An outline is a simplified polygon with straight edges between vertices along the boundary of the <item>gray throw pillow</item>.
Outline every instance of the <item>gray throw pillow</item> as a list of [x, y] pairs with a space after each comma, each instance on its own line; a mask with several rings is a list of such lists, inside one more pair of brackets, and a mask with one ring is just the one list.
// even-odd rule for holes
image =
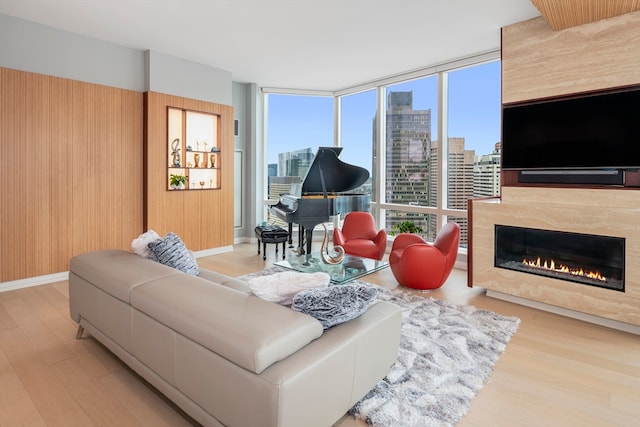
[[378, 291], [375, 287], [369, 285], [359, 284], [349, 284], [347, 285], [336, 285], [325, 288], [314, 288], [302, 291], [295, 295], [293, 299], [292, 309], [312, 316], [321, 322], [325, 330], [331, 327], [358, 317], [365, 312], [376, 299]]
[[167, 235], [148, 244], [149, 251], [151, 252], [151, 259], [189, 274], [195, 275], [199, 275], [199, 268], [193, 257], [186, 247], [182, 240], [174, 233], [168, 233]]

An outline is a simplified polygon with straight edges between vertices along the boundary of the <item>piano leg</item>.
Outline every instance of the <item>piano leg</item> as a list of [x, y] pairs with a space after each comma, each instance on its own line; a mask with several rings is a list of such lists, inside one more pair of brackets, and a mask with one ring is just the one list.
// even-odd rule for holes
[[313, 226], [312, 228], [308, 228], [305, 230], [306, 240], [306, 252], [307, 254], [311, 254], [311, 250], [313, 234]]
[[292, 248], [293, 247], [292, 242], [292, 223], [289, 222], [288, 225], [288, 231], [289, 235], [288, 242], [290, 248]]
[[298, 254], [300, 255], [304, 255], [305, 253], [305, 247], [304, 243], [305, 239], [305, 229], [302, 225], [298, 225]]
[[314, 227], [305, 227], [298, 223], [298, 246], [296, 249], [298, 255], [311, 254], [311, 251]]

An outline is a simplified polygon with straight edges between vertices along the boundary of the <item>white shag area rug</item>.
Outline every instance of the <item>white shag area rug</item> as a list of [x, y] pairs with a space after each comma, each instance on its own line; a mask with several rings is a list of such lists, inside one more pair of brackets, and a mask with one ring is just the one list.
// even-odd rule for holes
[[[401, 290], [388, 290], [377, 286], [379, 299], [392, 302], [403, 308], [401, 342], [398, 357], [389, 374], [349, 411], [352, 416], [361, 418], [374, 427], [438, 427], [453, 426], [468, 412], [471, 400], [488, 381], [495, 365], [511, 337], [517, 331], [520, 321], [517, 317], [508, 317], [470, 306], [452, 304], [446, 301], [420, 296]], [[241, 278], [245, 280], [252, 277], [272, 274], [283, 270], [277, 266]]]

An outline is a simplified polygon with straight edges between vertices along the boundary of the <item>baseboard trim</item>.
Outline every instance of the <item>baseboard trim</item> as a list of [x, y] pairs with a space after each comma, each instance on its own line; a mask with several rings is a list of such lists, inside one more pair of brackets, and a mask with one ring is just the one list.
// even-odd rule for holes
[[0, 282], [0, 292], [2, 292], [20, 289], [35, 286], [52, 283], [68, 280], [68, 272], [64, 272], [51, 274], [4, 282]]
[[490, 297], [514, 303], [568, 317], [630, 333], [640, 335], [640, 326], [605, 318], [598, 316], [540, 302], [492, 290], [486, 290], [486, 295]]
[[197, 251], [193, 251], [197, 259], [198, 258], [223, 253], [233, 251], [233, 247], [234, 246], [231, 245], [227, 246], [219, 247], [215, 248], [207, 249]]

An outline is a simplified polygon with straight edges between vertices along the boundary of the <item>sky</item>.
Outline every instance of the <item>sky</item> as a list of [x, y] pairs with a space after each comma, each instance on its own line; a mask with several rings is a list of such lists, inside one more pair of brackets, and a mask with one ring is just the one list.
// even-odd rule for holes
[[[449, 72], [449, 137], [465, 137], [465, 149], [475, 150], [477, 154], [489, 154], [500, 139], [501, 96], [500, 91], [500, 61], [489, 63]], [[277, 153], [311, 147], [314, 153], [319, 146], [333, 146], [333, 97], [269, 95], [268, 108], [268, 163], [277, 163]], [[373, 125], [376, 109], [376, 90], [342, 97], [342, 123], [341, 136], [343, 148], [341, 161], [370, 168]], [[416, 80], [388, 86], [387, 91], [413, 91], [413, 110], [431, 109], [432, 140], [437, 139], [437, 78], [432, 76]]]

